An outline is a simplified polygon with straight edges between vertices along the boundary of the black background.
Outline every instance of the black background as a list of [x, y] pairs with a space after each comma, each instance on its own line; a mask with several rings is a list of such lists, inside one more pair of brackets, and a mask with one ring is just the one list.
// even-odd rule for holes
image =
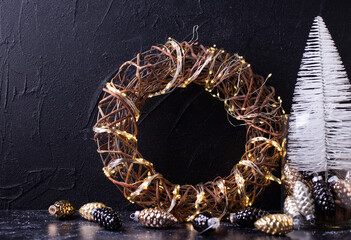
[[[267, 84], [274, 86], [284, 101], [284, 107], [289, 113], [295, 81], [308, 33], [315, 16], [322, 15], [338, 48], [347, 72], [351, 74], [351, 1], [345, 1], [222, 1], [191, 0], [173, 1], [98, 1], [94, 0], [56, 1], [9, 0], [0, 2], [0, 159], [0, 209], [45, 209], [56, 200], [68, 199], [78, 206], [89, 201], [101, 201], [117, 209], [132, 208], [115, 186], [105, 178], [93, 138], [92, 127], [96, 119], [96, 105], [103, 86], [120, 65], [142, 51], [149, 49], [151, 45], [164, 43], [170, 35], [178, 41], [191, 39], [193, 25], [199, 25], [199, 42], [205, 45], [215, 44], [231, 53], [243, 55], [257, 73], [265, 76], [274, 74]], [[243, 127], [233, 127], [228, 123], [223, 104], [198, 87], [190, 86], [184, 90], [179, 90], [171, 94], [151, 99], [142, 111], [140, 123], [139, 148], [146, 159], [150, 160], [165, 177], [177, 183], [198, 183], [213, 179], [217, 175], [226, 176], [244, 151], [245, 131]], [[280, 187], [273, 183], [270, 188], [257, 202], [267, 209], [280, 209]]]

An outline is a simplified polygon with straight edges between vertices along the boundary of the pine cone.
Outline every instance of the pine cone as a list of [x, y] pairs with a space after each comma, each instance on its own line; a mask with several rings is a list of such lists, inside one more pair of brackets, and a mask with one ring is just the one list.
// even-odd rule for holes
[[94, 209], [101, 208], [106, 208], [106, 207], [103, 203], [95, 202], [91, 202], [93, 203], [88, 203], [82, 206], [79, 210], [79, 212], [80, 216], [89, 221], [94, 221], [92, 213]]
[[196, 215], [194, 219], [192, 221], [192, 225], [195, 230], [199, 232], [200, 232], [200, 234], [213, 232], [213, 231], [219, 227], [220, 223], [219, 219], [216, 218], [211, 216], [212, 215], [206, 212], [205, 213], [201, 213]]
[[302, 176], [296, 169], [292, 167], [287, 163], [284, 166], [282, 174], [282, 182], [284, 186], [286, 196], [292, 194], [294, 185], [296, 181], [302, 181]]
[[102, 227], [103, 227], [108, 230], [116, 230], [121, 227], [122, 223], [121, 222], [120, 216], [112, 209], [110, 208], [97, 208], [92, 211], [93, 218], [95, 222], [96, 222]]
[[302, 221], [303, 217], [300, 213], [297, 205], [296, 198], [295, 200], [293, 196], [287, 196], [284, 202], [284, 214], [285, 214], [292, 217], [294, 220], [294, 228], [299, 229]]
[[294, 227], [293, 222], [293, 218], [287, 215], [283, 214], [271, 214], [257, 220], [254, 224], [256, 228], [268, 234], [275, 235], [284, 235], [289, 232], [293, 230]]
[[176, 218], [171, 214], [159, 209], [155, 208], [149, 208], [141, 211], [136, 211], [133, 215], [132, 213], [131, 218], [135, 220], [140, 222], [143, 225], [147, 227], [154, 228], [161, 228], [168, 227], [178, 222]]
[[340, 206], [347, 209], [351, 209], [351, 184], [350, 184], [344, 180], [340, 179], [336, 176], [332, 176], [328, 181], [331, 185], [331, 187], [335, 193], [338, 199], [339, 201], [340, 199]]
[[241, 226], [244, 227], [254, 227], [254, 224], [256, 221], [264, 216], [269, 215], [269, 211], [268, 213], [267, 211], [255, 208], [247, 208], [243, 210], [236, 213], [231, 213], [230, 215], [230, 219], [231, 223], [236, 223]]
[[59, 200], [61, 201], [57, 201], [52, 205], [50, 206], [48, 210], [50, 214], [51, 215], [61, 220], [70, 218], [75, 212], [75, 209], [71, 203], [65, 200]]
[[311, 194], [309, 189], [305, 184], [300, 181], [296, 181], [293, 192], [293, 197], [295, 198], [298, 209], [301, 214], [306, 217], [306, 220], [313, 222], [314, 222], [315, 216], [315, 208]]
[[284, 214], [288, 215], [294, 218], [295, 217], [300, 215], [298, 207], [295, 199], [291, 196], [287, 196], [284, 203]]
[[331, 216], [335, 214], [335, 204], [334, 199], [329, 187], [326, 182], [325, 182], [321, 176], [316, 176], [315, 178], [314, 176], [312, 180], [313, 184], [312, 195], [315, 203], [318, 208], [323, 212], [328, 215]]

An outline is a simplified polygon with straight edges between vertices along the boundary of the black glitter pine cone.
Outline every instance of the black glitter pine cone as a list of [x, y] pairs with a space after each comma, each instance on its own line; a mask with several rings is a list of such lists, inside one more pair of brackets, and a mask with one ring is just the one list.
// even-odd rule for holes
[[242, 227], [254, 227], [254, 223], [259, 219], [267, 215], [269, 215], [269, 212], [257, 208], [253, 208], [249, 207], [236, 213], [231, 213], [230, 215], [230, 219], [231, 223], [235, 223], [241, 226]]
[[101, 227], [103, 227], [108, 230], [116, 230], [121, 227], [121, 220], [119, 215], [111, 208], [99, 208], [93, 210], [93, 217], [94, 221], [98, 223]]
[[220, 222], [217, 218], [213, 217], [209, 213], [205, 212], [206, 213], [201, 213], [196, 215], [192, 222], [191, 222], [194, 229], [202, 234], [203, 233], [208, 233], [212, 232], [217, 228], [219, 227], [220, 223]]
[[324, 213], [330, 216], [335, 214], [335, 202], [333, 196], [330, 189], [328, 185], [323, 179], [321, 176], [317, 176], [312, 179], [313, 185], [312, 192], [312, 196], [317, 207], [319, 209]]

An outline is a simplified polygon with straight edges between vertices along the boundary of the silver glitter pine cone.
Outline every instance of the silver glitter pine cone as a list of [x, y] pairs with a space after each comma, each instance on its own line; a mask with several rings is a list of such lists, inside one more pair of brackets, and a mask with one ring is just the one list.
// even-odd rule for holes
[[301, 214], [307, 218], [305, 219], [311, 222], [314, 222], [315, 216], [315, 208], [311, 193], [309, 189], [304, 183], [300, 181], [296, 181], [293, 191], [293, 196], [296, 201], [297, 206]]
[[294, 228], [299, 229], [301, 224], [302, 218], [303, 218], [299, 211], [296, 201], [293, 196], [287, 196], [284, 202], [284, 214], [285, 214], [292, 217], [294, 220]]
[[288, 215], [294, 218], [295, 217], [299, 216], [300, 214], [296, 201], [292, 196], [287, 196], [284, 202], [284, 214]]

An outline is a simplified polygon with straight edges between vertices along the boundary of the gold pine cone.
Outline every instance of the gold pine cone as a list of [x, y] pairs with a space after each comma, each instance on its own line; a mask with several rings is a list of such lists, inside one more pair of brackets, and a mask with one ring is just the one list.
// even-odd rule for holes
[[256, 228], [268, 234], [275, 235], [284, 235], [289, 232], [292, 231], [294, 227], [293, 222], [294, 222], [293, 218], [287, 215], [283, 214], [270, 214], [257, 220], [254, 224]]
[[70, 218], [75, 212], [75, 209], [73, 205], [69, 202], [65, 200], [59, 200], [61, 201], [56, 201], [54, 204], [50, 206], [48, 210], [50, 214], [56, 218], [61, 220]]
[[310, 188], [308, 189], [312, 189], [312, 182], [307, 180], [303, 179], [302, 174], [295, 169], [294, 167], [290, 166], [290, 164], [286, 163], [284, 166], [282, 173], [282, 184], [283, 182], [285, 196], [292, 195], [293, 193], [293, 191], [296, 181], [300, 181], [307, 185]]
[[102, 203], [98, 202], [92, 202], [90, 203], [85, 204], [79, 209], [79, 213], [81, 217], [89, 221], [94, 221], [92, 213], [94, 209], [103, 208], [107, 207]]
[[156, 228], [161, 228], [170, 226], [178, 222], [177, 220], [172, 214], [162, 210], [155, 208], [149, 208], [147, 209], [143, 209], [145, 210], [135, 212], [135, 217], [141, 224], [147, 227]]

